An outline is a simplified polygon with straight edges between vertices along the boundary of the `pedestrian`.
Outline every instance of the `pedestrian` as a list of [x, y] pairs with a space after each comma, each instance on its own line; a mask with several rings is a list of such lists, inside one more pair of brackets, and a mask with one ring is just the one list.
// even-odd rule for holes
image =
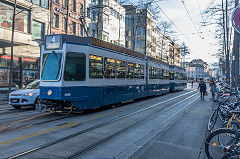
[[216, 88], [216, 84], [214, 80], [213, 79], [210, 83], [210, 91], [212, 94], [212, 98], [210, 99], [214, 100], [215, 98]]
[[193, 80], [191, 81], [192, 85], [192, 89], [193, 87]]
[[204, 101], [204, 97], [206, 89], [206, 85], [202, 78], [200, 78], [200, 80], [198, 88], [200, 91], [201, 97]]

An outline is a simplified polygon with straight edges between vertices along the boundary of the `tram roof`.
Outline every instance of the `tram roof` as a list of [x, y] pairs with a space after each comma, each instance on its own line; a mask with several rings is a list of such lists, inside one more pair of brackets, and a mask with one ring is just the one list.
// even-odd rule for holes
[[185, 69], [181, 67], [174, 65], [169, 65], [169, 68], [178, 69], [182, 71], [185, 71]]
[[60, 36], [62, 43], [64, 42], [77, 44], [86, 45], [91, 45], [103, 48], [108, 49], [112, 51], [115, 51], [119, 52], [144, 59], [145, 58], [151, 61], [159, 63], [166, 65], [167, 65], [167, 63], [152, 57], [146, 56], [145, 55], [135, 51], [110, 43], [104, 41], [96, 38], [90, 37], [82, 37], [73, 35], [61, 34], [55, 34], [53, 35], [46, 35], [45, 39], [50, 36], [52, 37], [55, 36]]

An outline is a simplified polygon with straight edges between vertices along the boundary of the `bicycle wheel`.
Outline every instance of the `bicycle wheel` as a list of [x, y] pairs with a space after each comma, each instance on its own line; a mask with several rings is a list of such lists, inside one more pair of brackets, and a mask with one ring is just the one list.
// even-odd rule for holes
[[[213, 132], [206, 138], [205, 143], [205, 152], [208, 159], [218, 159], [222, 158], [225, 154], [225, 152], [223, 151], [225, 147], [229, 145], [235, 141], [235, 133], [236, 131], [229, 129], [218, 129]], [[220, 139], [222, 140], [219, 140], [219, 136], [221, 136]]]
[[220, 106], [218, 110], [218, 115], [219, 119], [223, 122], [225, 121], [227, 114], [227, 110], [228, 112], [227, 108]]
[[240, 152], [238, 153], [229, 153], [223, 156], [222, 159], [240, 159]]
[[218, 113], [217, 109], [213, 111], [209, 119], [208, 124], [208, 129], [210, 132], [213, 128], [215, 124], [217, 119], [217, 115]]

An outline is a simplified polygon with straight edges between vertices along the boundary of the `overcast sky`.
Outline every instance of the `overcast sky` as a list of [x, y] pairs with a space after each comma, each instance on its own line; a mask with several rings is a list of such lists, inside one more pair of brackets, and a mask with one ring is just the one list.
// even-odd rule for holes
[[[160, 7], [176, 25], [175, 27], [173, 24], [173, 30], [177, 31], [176, 35], [180, 43], [185, 42], [190, 49], [191, 53], [188, 57], [187, 61], [191, 61], [189, 60], [199, 58], [209, 63], [217, 62], [219, 60], [215, 57], [211, 55], [217, 53], [217, 47], [219, 47], [218, 42], [214, 38], [215, 28], [208, 26], [201, 26], [201, 22], [212, 17], [208, 17], [205, 15], [201, 16], [200, 9], [202, 13], [208, 6], [210, 2], [215, 0], [184, 0], [184, 3], [192, 19], [193, 23], [191, 21], [182, 3], [182, 0], [166, 0], [162, 1], [159, 1], [158, 4]], [[166, 16], [161, 12], [160, 15], [162, 20], [168, 20]], [[196, 33], [194, 34], [188, 34], [189, 33]], [[198, 34], [197, 32], [203, 32]], [[183, 34], [187, 34], [189, 35], [181, 35]], [[198, 6], [199, 3], [199, 8]]]

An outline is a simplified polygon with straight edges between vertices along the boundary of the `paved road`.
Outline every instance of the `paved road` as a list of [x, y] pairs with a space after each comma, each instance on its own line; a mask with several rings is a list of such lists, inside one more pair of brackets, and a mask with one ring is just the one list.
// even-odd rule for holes
[[12, 156], [35, 147], [41, 146], [55, 140], [92, 127], [93, 126], [135, 112], [142, 111], [141, 113], [133, 115], [129, 118], [125, 119], [90, 132], [84, 135], [77, 136], [71, 139], [49, 147], [32, 154], [21, 157], [24, 158], [63, 158], [77, 151], [89, 143], [98, 141], [101, 138], [123, 128], [131, 122], [140, 121], [140, 123], [129, 129], [115, 136], [108, 141], [104, 142], [76, 158], [87, 159], [108, 159], [112, 158], [121, 159], [129, 158], [146, 159], [169, 159], [173, 158], [184, 159], [194, 159], [199, 157], [201, 148], [205, 135], [208, 118], [212, 102], [208, 98], [204, 101], [200, 99], [196, 90], [197, 86], [195, 83], [194, 88], [188, 87], [188, 90], [179, 92], [171, 93], [166, 95], [139, 101], [134, 103], [126, 104], [124, 106], [65, 118], [57, 120], [60, 116], [54, 116], [50, 115], [35, 119], [20, 122], [21, 125], [27, 124], [27, 127], [2, 133], [0, 136], [0, 158]]
[[[106, 159], [114, 158], [119, 159], [129, 158], [134, 159], [190, 159], [206, 158], [203, 150], [203, 143], [205, 138], [208, 119], [211, 111], [211, 105], [214, 104], [210, 99], [210, 94], [204, 101], [199, 98], [194, 102], [189, 105], [184, 111], [180, 113], [175, 115], [173, 119], [169, 118], [165, 123], [161, 123], [164, 119], [161, 118], [162, 115], [155, 119], [156, 122], [148, 123], [139, 128], [135, 131], [131, 131], [123, 135], [110, 143], [103, 145], [99, 148], [95, 150], [90, 152], [79, 158], [84, 159], [97, 159], [99, 155], [100, 157]], [[187, 89], [197, 90], [197, 85], [196, 83], [192, 89], [190, 84]], [[188, 105], [191, 101], [183, 102], [182, 108]], [[111, 147], [113, 150], [110, 152], [108, 151]], [[174, 109], [175, 113], [179, 110], [178, 109]], [[122, 150], [123, 149], [125, 151], [118, 151], [114, 149]], [[153, 127], [158, 128], [153, 130]], [[121, 147], [125, 147], [124, 149]]]
[[165, 130], [161, 132], [157, 135], [149, 142], [136, 152], [131, 158], [146, 159], [192, 159], [204, 158], [204, 152], [200, 150], [202, 150], [202, 144], [205, 138], [208, 119], [211, 111], [211, 103], [208, 99], [204, 101], [200, 99], [198, 102], [187, 109], [185, 111], [178, 120], [178, 121], [174, 123]]

